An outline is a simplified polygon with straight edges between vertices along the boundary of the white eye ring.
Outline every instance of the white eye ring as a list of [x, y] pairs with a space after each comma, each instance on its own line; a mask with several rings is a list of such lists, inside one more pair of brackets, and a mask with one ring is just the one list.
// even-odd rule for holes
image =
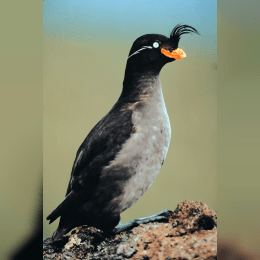
[[159, 47], [159, 43], [158, 42], [154, 42], [153, 45], [154, 48], [158, 48]]

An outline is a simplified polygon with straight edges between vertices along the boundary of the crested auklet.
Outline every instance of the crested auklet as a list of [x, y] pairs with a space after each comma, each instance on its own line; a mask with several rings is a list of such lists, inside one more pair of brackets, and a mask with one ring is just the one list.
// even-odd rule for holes
[[[154, 181], [162, 166], [166, 157], [171, 137], [171, 127], [164, 100], [159, 75], [161, 69], [167, 63], [187, 56], [178, 46], [181, 35], [189, 33], [199, 33], [196, 29], [190, 26], [178, 24], [172, 31], [169, 38], [158, 34], [149, 34], [141, 36], [134, 41], [127, 60], [122, 92], [118, 100], [112, 108], [93, 128], [82, 143], [77, 152], [65, 198], [60, 204], [46, 219], [52, 222], [60, 217], [59, 225], [52, 237], [54, 242], [74, 228], [83, 225], [94, 226], [106, 232], [112, 231], [120, 221], [120, 214], [140, 199]], [[153, 217], [160, 219], [160, 214]], [[124, 230], [119, 226], [118, 231]]]

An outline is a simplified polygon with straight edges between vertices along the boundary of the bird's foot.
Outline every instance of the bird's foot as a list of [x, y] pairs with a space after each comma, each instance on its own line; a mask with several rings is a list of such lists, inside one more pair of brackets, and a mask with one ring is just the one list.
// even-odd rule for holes
[[159, 213], [149, 216], [141, 218], [134, 219], [124, 224], [120, 224], [114, 228], [113, 232], [117, 234], [123, 231], [129, 230], [141, 224], [144, 224], [152, 222], [168, 222], [169, 218], [169, 217], [173, 212], [169, 210], [165, 209], [165, 210], [159, 212]]

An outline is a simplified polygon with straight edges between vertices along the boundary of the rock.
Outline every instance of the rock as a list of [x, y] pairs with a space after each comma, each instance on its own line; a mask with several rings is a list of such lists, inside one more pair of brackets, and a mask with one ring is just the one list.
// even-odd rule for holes
[[184, 201], [178, 205], [174, 212], [169, 217], [169, 223], [164, 223], [155, 222], [140, 225], [128, 231], [115, 235], [105, 236], [102, 231], [92, 227], [80, 227], [75, 230], [71, 236], [66, 236], [58, 243], [52, 243], [48, 237], [44, 242], [43, 259], [91, 259], [95, 260], [102, 259], [131, 259], [136, 260], [161, 259], [165, 260], [176, 259], [217, 259], [217, 213], [202, 202]]
[[119, 255], [122, 255], [128, 258], [132, 256], [135, 252], [136, 250], [126, 245], [122, 244], [121, 243], [117, 249], [117, 252], [115, 252]]

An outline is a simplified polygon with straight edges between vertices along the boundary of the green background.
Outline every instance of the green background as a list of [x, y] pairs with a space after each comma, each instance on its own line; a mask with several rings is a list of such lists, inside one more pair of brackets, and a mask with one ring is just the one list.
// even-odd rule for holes
[[[147, 216], [165, 209], [174, 210], [177, 204], [185, 200], [201, 200], [215, 210], [217, 206], [217, 174], [216, 170], [217, 112], [217, 73], [216, 66], [217, 52], [217, 10], [216, 1], [208, 2], [204, 1], [196, 5], [194, 1], [175, 1], [165, 1], [163, 5], [160, 1], [123, 1], [88, 1], [52, 1], [48, 0], [43, 3], [44, 11], [43, 96], [44, 100], [43, 125], [43, 188], [44, 218], [63, 200], [77, 149], [95, 124], [111, 109], [121, 93], [127, 56], [135, 39], [144, 34], [155, 33], [167, 35], [178, 22], [186, 23], [195, 27], [202, 35], [184, 35], [178, 45], [188, 54], [186, 58], [166, 65], [161, 71], [161, 81], [166, 104], [172, 127], [172, 138], [168, 154], [161, 171], [153, 185], [137, 203], [121, 215], [121, 220], [125, 222], [134, 218]], [[58, 221], [51, 225], [45, 220], [43, 237], [49, 237], [57, 227]]]
[[[259, 113], [260, 109], [259, 100], [260, 96], [259, 81], [259, 31], [260, 27], [259, 10], [259, 1], [218, 1], [218, 82], [217, 93], [218, 109], [217, 113], [218, 127], [218, 216], [219, 220], [218, 233], [219, 240], [229, 239], [241, 244], [250, 251], [259, 252], [260, 215], [259, 198], [259, 174], [260, 120]], [[42, 1], [26, 0], [24, 1], [0, 2], [1, 34], [0, 62], [1, 66], [0, 75], [1, 150], [1, 175], [0, 188], [1, 192], [0, 253], [1, 259], [5, 259], [30, 237], [35, 228], [38, 212], [42, 206], [43, 123], [42, 79]], [[198, 51], [199, 46], [192, 47], [189, 42], [201, 41], [202, 37], [186, 35], [181, 41], [181, 46], [187, 54], [187, 58], [167, 65], [163, 69], [161, 77], [165, 99], [172, 126], [177, 133], [184, 122], [173, 125], [173, 118], [180, 120], [182, 110], [178, 107], [170, 115], [170, 107], [178, 105], [172, 102], [172, 96], [167, 92], [174, 88], [174, 102], [181, 101], [172, 77], [185, 66], [192, 74], [200, 69], [187, 63], [203, 56], [204, 50]], [[189, 146], [185, 140], [179, 140], [180, 134], [172, 137], [171, 147], [176, 151], [168, 154], [164, 167], [155, 182], [146, 194], [156, 192], [155, 200], [163, 201], [167, 198], [163, 195], [170, 187], [173, 193], [171, 208], [175, 207], [173, 199], [177, 203], [183, 200], [190, 174], [181, 186], [180, 174], [175, 174], [166, 170], [166, 162], [176, 169], [178, 161], [175, 156], [180, 156], [180, 146], [182, 142], [182, 153], [189, 157]], [[116, 88], [113, 93], [104, 89], [98, 91], [102, 95], [113, 98], [120, 92], [124, 69], [117, 61], [111, 60], [118, 66], [112, 71], [122, 78], [112, 84]], [[86, 111], [86, 120], [83, 127], [92, 127], [95, 122], [103, 116], [113, 104], [112, 100], [106, 107], [102, 107], [104, 113], [97, 108], [90, 113]], [[163, 26], [157, 21], [156, 32], [167, 35], [169, 30], [178, 22], [189, 23], [185, 20], [173, 22], [171, 21]], [[144, 31], [122, 45], [127, 49], [120, 51], [123, 60], [128, 53], [134, 38], [148, 32]], [[44, 192], [56, 189], [60, 200], [64, 195], [66, 188], [58, 190], [59, 182], [50, 187], [44, 186]], [[166, 174], [170, 176], [162, 191], [154, 189]], [[198, 194], [202, 185], [195, 182], [190, 199], [196, 199], [194, 191]], [[64, 174], [64, 182], [66, 187], [72, 164], [71, 160]], [[73, 136], [79, 140], [70, 156], [74, 159], [75, 153], [82, 139], [79, 133]], [[189, 80], [193, 83], [197, 78], [189, 79], [186, 75], [178, 78], [180, 83]], [[188, 100], [191, 85], [182, 85], [187, 88], [184, 98]], [[87, 131], [82, 129], [82, 121], [79, 128], [75, 126], [75, 132], [81, 130], [84, 137]], [[85, 92], [82, 101], [88, 99], [87, 107], [92, 100], [87, 97], [91, 94]], [[95, 87], [100, 85], [96, 84], [102, 77], [96, 74], [94, 78]], [[173, 191], [179, 186], [183, 189], [182, 194]], [[98, 62], [97, 51], [91, 61]], [[67, 157], [58, 162], [61, 167], [68, 157]], [[185, 174], [191, 173], [192, 169], [186, 169]], [[123, 73], [115, 72], [118, 67]], [[54, 44], [50, 44], [49, 48], [55, 48]], [[203, 58], [206, 67], [208, 60]], [[95, 46], [89, 53], [96, 51]], [[97, 92], [93, 86], [91, 92]], [[212, 204], [208, 203], [212, 208], [217, 209]], [[74, 60], [84, 59], [80, 56]], [[87, 126], [91, 119], [93, 124]], [[146, 211], [148, 201], [144, 204]], [[114, 45], [105, 42], [106, 46]], [[175, 115], [178, 109], [179, 118]], [[107, 100], [103, 97], [102, 103]], [[47, 45], [45, 41], [45, 54]], [[195, 28], [200, 29], [190, 22]], [[90, 74], [85, 79], [89, 80]], [[196, 18], [190, 15], [190, 19]], [[74, 114], [75, 119], [79, 115]]]

